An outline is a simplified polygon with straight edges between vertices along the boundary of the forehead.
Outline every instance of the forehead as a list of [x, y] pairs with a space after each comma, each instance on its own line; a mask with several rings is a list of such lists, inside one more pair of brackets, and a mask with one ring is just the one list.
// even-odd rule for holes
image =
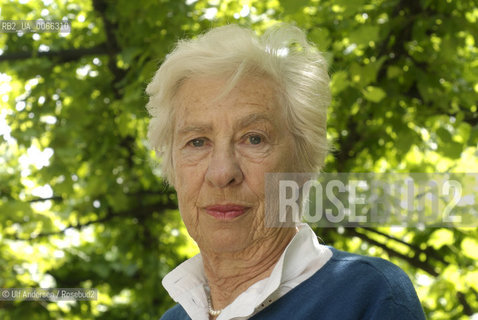
[[227, 77], [198, 76], [185, 80], [178, 90], [175, 99], [175, 111], [177, 115], [177, 124], [180, 124], [185, 115], [195, 115], [193, 118], [210, 113], [214, 113], [227, 111], [230, 114], [238, 114], [257, 111], [266, 114], [275, 114], [277, 110], [276, 87], [272, 81], [264, 77], [252, 76], [248, 76], [238, 81], [232, 89], [227, 89], [228, 79]]

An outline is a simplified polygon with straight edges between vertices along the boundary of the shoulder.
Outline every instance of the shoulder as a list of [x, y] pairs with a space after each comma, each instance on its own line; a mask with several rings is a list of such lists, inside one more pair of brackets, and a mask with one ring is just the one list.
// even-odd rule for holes
[[330, 259], [333, 269], [339, 272], [343, 272], [352, 271], [356, 272], [365, 271], [365, 270], [375, 272], [381, 275], [386, 279], [390, 278], [391, 275], [395, 276], [398, 274], [402, 276], [408, 277], [399, 267], [392, 263], [381, 258], [365, 256], [360, 255], [338, 250], [332, 247], [328, 247], [332, 250], [333, 255]]
[[410, 279], [399, 267], [384, 259], [369, 257], [353, 254], [330, 248], [333, 254], [326, 264], [308, 279], [304, 281], [285, 295], [258, 314], [254, 319], [371, 319], [375, 320], [387, 319], [391, 320], [408, 319], [423, 320], [425, 318], [422, 308]]
[[324, 269], [329, 275], [332, 274], [341, 279], [337, 285], [347, 291], [353, 292], [357, 295], [363, 304], [369, 306], [367, 312], [370, 318], [375, 318], [372, 313], [377, 312], [384, 312], [387, 314], [397, 314], [408, 315], [410, 319], [424, 319], [423, 311], [414, 287], [408, 275], [400, 268], [396, 265], [386, 260], [380, 258], [364, 256], [350, 253], [331, 248], [333, 255], [328, 266]]
[[330, 248], [334, 253], [327, 266], [327, 272], [339, 275], [341, 278], [348, 279], [353, 278], [355, 283], [363, 282], [373, 286], [374, 284], [382, 286], [384, 291], [388, 291], [389, 294], [395, 296], [404, 293], [411, 292], [416, 293], [408, 276], [404, 271], [394, 264], [386, 260], [380, 258], [364, 256], [341, 251], [334, 248]]
[[190, 320], [190, 318], [183, 308], [178, 304], [175, 305], [175, 306], [166, 311], [160, 319], [161, 320]]

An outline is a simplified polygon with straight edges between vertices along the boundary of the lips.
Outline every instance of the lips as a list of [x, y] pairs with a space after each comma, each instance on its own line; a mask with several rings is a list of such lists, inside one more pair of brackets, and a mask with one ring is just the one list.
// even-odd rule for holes
[[248, 207], [247, 207], [240, 205], [231, 204], [227, 204], [225, 205], [217, 205], [207, 206], [205, 209], [206, 213], [218, 219], [225, 220], [229, 220], [233, 219], [242, 215], [247, 211]]

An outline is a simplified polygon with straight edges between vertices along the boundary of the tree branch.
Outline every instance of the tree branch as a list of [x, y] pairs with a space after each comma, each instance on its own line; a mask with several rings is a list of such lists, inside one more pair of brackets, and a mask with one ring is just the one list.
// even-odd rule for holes
[[[440, 273], [435, 270], [433, 266], [428, 263], [420, 261], [417, 254], [415, 257], [409, 257], [394, 250], [386, 246], [386, 245], [375, 240], [362, 233], [358, 232], [354, 229], [349, 229], [345, 228], [346, 232], [358, 237], [367, 242], [371, 244], [381, 248], [387, 252], [390, 256], [394, 256], [401, 259], [407, 261], [411, 265], [426, 272], [435, 277], [439, 276]], [[463, 307], [463, 313], [469, 316], [473, 314], [473, 311], [467, 300], [465, 295], [463, 292], [457, 291], [456, 296], [459, 302]], [[381, 232], [371, 229], [366, 228], [366, 230], [378, 233]], [[403, 243], [403, 242], [397, 239], [392, 239], [394, 240]], [[382, 235], [387, 236], [383, 232]]]
[[53, 197], [43, 198], [38, 198], [32, 199], [28, 201], [27, 202], [31, 203], [47, 201], [51, 200], [56, 202], [60, 202], [63, 201], [63, 197], [59, 196], [51, 196]]
[[118, 68], [115, 57], [116, 53], [121, 51], [120, 46], [114, 33], [114, 30], [117, 30], [117, 24], [108, 19], [106, 13], [108, 6], [107, 2], [104, 0], [93, 0], [93, 6], [95, 10], [99, 14], [102, 19], [104, 27], [104, 31], [106, 35], [106, 45], [109, 58], [108, 64], [108, 68], [109, 68], [114, 77], [112, 85], [112, 89], [117, 99], [121, 99], [122, 95], [116, 85], [118, 83], [125, 77], [127, 72], [125, 70]]
[[372, 228], [364, 227], [359, 227], [362, 229], [369, 231], [387, 238], [388, 239], [392, 240], [407, 246], [412, 249], [417, 253], [423, 253], [427, 255], [444, 264], [448, 264], [443, 259], [443, 258], [438, 255], [432, 248], [427, 247], [427, 249], [423, 250], [416, 246], [394, 237], [379, 231]]
[[[166, 192], [168, 196], [169, 196], [176, 193], [174, 191], [162, 190], [139, 190], [139, 191], [131, 193], [125, 193], [125, 195], [131, 197], [135, 197], [149, 195], [154, 195], [163, 194]], [[34, 198], [30, 200], [25, 201], [31, 203], [47, 201], [53, 201], [60, 202], [64, 200], [65, 199], [61, 196], [57, 196], [53, 195], [55, 196], [45, 198], [37, 197], [39, 198]], [[5, 196], [14, 201], [18, 201], [20, 200], [14, 198], [9, 194], [0, 194], [0, 196]]]
[[91, 225], [106, 222], [115, 218], [121, 217], [142, 218], [149, 216], [156, 211], [163, 211], [168, 209], [172, 210], [177, 209], [177, 205], [172, 202], [166, 203], [157, 203], [152, 205], [134, 208], [128, 210], [117, 212], [116, 213], [109, 209], [107, 213], [104, 217], [92, 220], [82, 223], [71, 224], [62, 229], [56, 231], [44, 232], [38, 234], [33, 236], [26, 237], [22, 237], [17, 234], [8, 234], [4, 235], [4, 238], [13, 240], [22, 241], [29, 241], [50, 236], [63, 234], [66, 230], [71, 229], [76, 229], [80, 230], [85, 227]]
[[336, 159], [337, 172], [346, 172], [348, 162], [351, 158], [351, 152], [356, 144], [363, 136], [357, 129], [357, 123], [353, 116], [349, 116], [347, 120], [346, 128], [347, 132], [347, 136], [340, 135], [337, 141], [340, 147], [334, 151], [334, 155]]
[[398, 252], [390, 248], [384, 244], [377, 241], [371, 238], [365, 234], [358, 232], [354, 229], [345, 228], [345, 232], [358, 237], [363, 240], [382, 249], [387, 252], [390, 256], [394, 256], [401, 259], [407, 261], [411, 265], [426, 272], [435, 277], [437, 277], [439, 274], [431, 265], [425, 262], [420, 261], [417, 256], [413, 257], [408, 256]]
[[0, 62], [5, 61], [25, 60], [25, 59], [46, 57], [47, 58], [58, 59], [59, 62], [68, 62], [77, 60], [85, 56], [90, 55], [98, 55], [107, 54], [107, 48], [105, 43], [89, 48], [69, 49], [53, 51], [43, 52], [21, 52], [5, 53], [0, 56]]
[[470, 316], [474, 314], [474, 313], [471, 307], [467, 301], [465, 296], [466, 295], [461, 292], [456, 292], [457, 298], [462, 305], [463, 307], [463, 313], [466, 315]]

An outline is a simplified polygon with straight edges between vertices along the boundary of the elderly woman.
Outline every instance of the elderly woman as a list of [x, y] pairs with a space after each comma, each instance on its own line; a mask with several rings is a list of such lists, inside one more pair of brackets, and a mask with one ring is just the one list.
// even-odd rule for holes
[[162, 154], [162, 169], [166, 179], [176, 188], [180, 213], [190, 235], [197, 243], [201, 253], [181, 264], [164, 278], [163, 285], [178, 304], [167, 312], [161, 319], [425, 319], [412, 283], [399, 268], [384, 260], [353, 255], [320, 244], [309, 225], [301, 224], [294, 228], [270, 228], [265, 222], [265, 174], [269, 172], [314, 172], [320, 170], [327, 152], [326, 129], [326, 109], [330, 101], [329, 80], [324, 59], [306, 40], [302, 30], [285, 25], [273, 29], [259, 38], [251, 31], [232, 25], [214, 29], [193, 40], [181, 41], [160, 67], [146, 90], [150, 98], [147, 108], [152, 116], [149, 133], [150, 144]]

